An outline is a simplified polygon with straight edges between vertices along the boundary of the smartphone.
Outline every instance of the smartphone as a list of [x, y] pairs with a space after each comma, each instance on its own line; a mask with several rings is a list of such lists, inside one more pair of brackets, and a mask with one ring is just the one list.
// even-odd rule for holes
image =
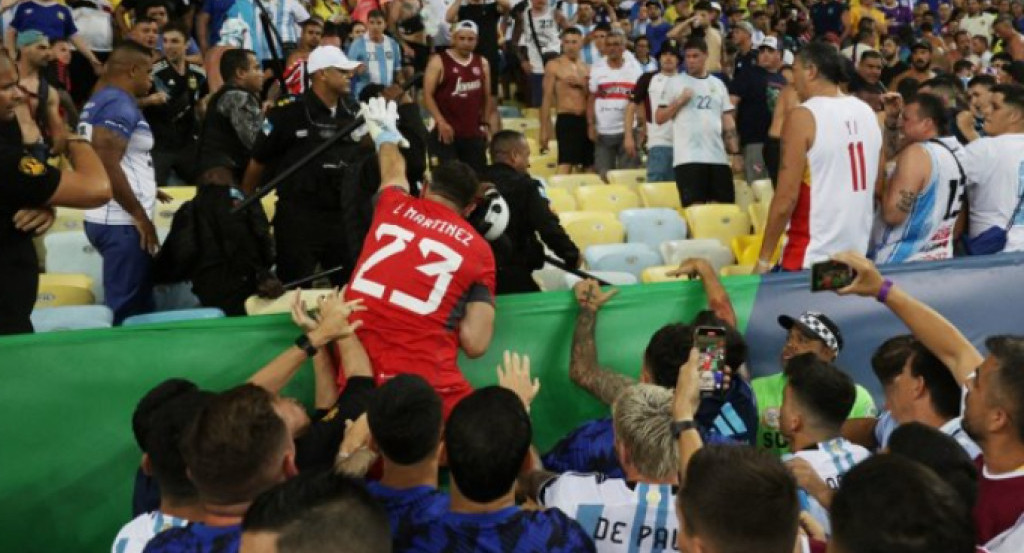
[[856, 277], [856, 273], [852, 268], [845, 264], [837, 261], [830, 260], [817, 263], [811, 265], [811, 291], [815, 292], [835, 290], [843, 288], [851, 284]]
[[694, 344], [699, 354], [698, 366], [700, 395], [702, 399], [710, 397], [721, 397], [725, 393], [724, 378], [725, 355], [726, 349], [726, 328], [714, 326], [699, 326], [695, 331]]

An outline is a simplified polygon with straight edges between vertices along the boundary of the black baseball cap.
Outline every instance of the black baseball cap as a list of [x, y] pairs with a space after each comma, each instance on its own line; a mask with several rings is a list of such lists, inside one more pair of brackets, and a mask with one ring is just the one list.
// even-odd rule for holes
[[920, 40], [916, 42], [910, 47], [912, 52], [917, 50], [922, 49], [932, 52], [933, 48], [932, 44], [928, 41], [924, 40]]
[[667, 53], [675, 55], [681, 62], [684, 59], [681, 48], [681, 44], [677, 40], [669, 39], [664, 41], [658, 53], [658, 57]]
[[788, 315], [781, 315], [777, 318], [780, 325], [787, 330], [796, 327], [807, 336], [821, 341], [837, 355], [842, 349], [844, 342], [838, 325], [827, 316], [819, 312], [808, 311], [795, 318]]

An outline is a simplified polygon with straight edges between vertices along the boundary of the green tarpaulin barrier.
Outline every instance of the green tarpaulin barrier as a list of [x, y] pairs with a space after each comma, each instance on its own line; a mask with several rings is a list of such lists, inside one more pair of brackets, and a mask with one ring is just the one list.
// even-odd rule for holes
[[[5, 415], [0, 423], [0, 551], [50, 552], [59, 551], [107, 552], [119, 527], [129, 520], [132, 478], [140, 457], [131, 435], [130, 418], [136, 402], [149, 388], [172, 375], [188, 378], [211, 390], [225, 389], [241, 382], [291, 343], [298, 331], [285, 315], [191, 322], [156, 326], [0, 338], [0, 397]], [[543, 451], [582, 420], [605, 414], [605, 410], [568, 380], [568, 361], [576, 308], [569, 291], [499, 298], [495, 337], [487, 356], [460, 364], [475, 387], [496, 383], [495, 370], [506, 348], [531, 355], [534, 374], [542, 379], [542, 390], [532, 409], [536, 443]], [[651, 334], [665, 323], [687, 320], [706, 305], [701, 285], [695, 282], [625, 287], [600, 314], [597, 335], [601, 364], [628, 374], [638, 374], [642, 352]], [[758, 288], [758, 277], [728, 278], [727, 287], [744, 328]], [[285, 393], [308, 400], [312, 397], [312, 370], [303, 370]]]

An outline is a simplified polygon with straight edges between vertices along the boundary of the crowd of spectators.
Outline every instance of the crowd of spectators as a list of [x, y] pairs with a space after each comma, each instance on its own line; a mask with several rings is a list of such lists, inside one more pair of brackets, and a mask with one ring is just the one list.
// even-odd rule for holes
[[[4, 0], [0, 88], [0, 165], [12, 178], [0, 188], [0, 257], [6, 272], [0, 332], [26, 332], [39, 270], [30, 237], [54, 224], [54, 205], [85, 209], [85, 236], [102, 257], [105, 301], [118, 321], [153, 309], [153, 282], [190, 280], [201, 303], [240, 316], [250, 295], [280, 295], [283, 284], [331, 267], [330, 284], [349, 287], [322, 298], [314, 316], [298, 301], [291, 315], [303, 334], [244, 384], [217, 394], [176, 378], [161, 383], [141, 399], [132, 421], [142, 452], [132, 519], [115, 538], [112, 551], [660, 551], [1015, 552], [1024, 549], [1024, 337], [989, 336], [984, 356], [949, 321], [879, 273], [875, 265], [1024, 250], [1021, 167], [1024, 160], [1024, 6], [1020, 1], [690, 2], [579, 0], [343, 0], [76, 1]], [[544, 453], [534, 448], [530, 406], [543, 384], [530, 376], [530, 358], [506, 352], [495, 386], [473, 390], [456, 365], [458, 350], [479, 358], [492, 343], [496, 293], [531, 291], [547, 245], [571, 270], [582, 260], [530, 173], [530, 157], [554, 143], [559, 174], [646, 167], [648, 181], [674, 181], [683, 205], [734, 202], [734, 176], [775, 185], [756, 271], [799, 270], [830, 257], [855, 269], [856, 279], [838, 293], [876, 299], [910, 330], [881, 344], [871, 364], [886, 395], [883, 410], [840, 369], [844, 323], [814, 311], [778, 315], [786, 340], [775, 375], [749, 378], [748, 352], [728, 295], [708, 261], [689, 258], [674, 272], [701, 280], [709, 306], [694, 319], [656, 329], [640, 356], [640, 382], [599, 366], [597, 315], [616, 293], [584, 279], [572, 290], [578, 306], [568, 378], [608, 407], [608, 416], [585, 422]], [[721, 394], [702, 398], [694, 332], [699, 327], [722, 328], [727, 336]], [[170, 199], [162, 187], [183, 183], [198, 186], [163, 242], [154, 225], [156, 203]], [[500, 106], [517, 103], [540, 110], [537, 139], [501, 127]], [[309, 358], [315, 370], [315, 412], [280, 393]], [[274, 220], [247, 196], [305, 158], [278, 189]], [[495, 216], [505, 235], [490, 236]]]

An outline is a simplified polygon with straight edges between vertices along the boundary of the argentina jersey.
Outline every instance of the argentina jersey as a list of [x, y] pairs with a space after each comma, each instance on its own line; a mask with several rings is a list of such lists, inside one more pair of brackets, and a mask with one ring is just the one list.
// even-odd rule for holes
[[400, 46], [392, 37], [384, 36], [382, 41], [378, 43], [370, 39], [368, 35], [364, 35], [352, 43], [347, 54], [351, 60], [363, 63], [364, 71], [353, 80], [353, 95], [357, 98], [362, 89], [367, 85], [371, 83], [389, 86], [394, 82], [396, 72], [401, 69], [402, 53]]
[[[838, 489], [843, 476], [859, 463], [868, 458], [871, 454], [868, 450], [841, 437], [819, 443], [812, 448], [802, 450], [790, 455], [783, 456], [783, 462], [795, 458], [799, 458], [808, 462], [822, 480], [833, 490]], [[818, 501], [801, 489], [799, 493], [802, 510], [808, 511], [823, 527], [828, 535], [830, 532], [829, 513]]]
[[876, 216], [872, 245], [872, 257], [879, 264], [948, 259], [953, 257], [954, 227], [962, 205], [966, 184], [966, 179], [957, 157], [964, 151], [954, 138], [947, 138], [918, 143], [930, 156], [930, 178], [915, 200], [903, 223], [892, 226], [885, 223], [880, 214]]
[[566, 473], [551, 480], [540, 490], [539, 501], [546, 508], [557, 508], [575, 519], [593, 540], [597, 551], [601, 553], [637, 553], [675, 551], [679, 530], [675, 507], [675, 491], [671, 485], [640, 483], [631, 484], [622, 479], [607, 479], [595, 474]]
[[385, 486], [379, 482], [373, 481], [367, 483], [366, 489], [387, 511], [392, 535], [395, 539], [407, 534], [417, 525], [434, 523], [444, 514], [448, 511], [449, 503], [448, 495], [430, 486], [421, 486], [405, 489], [397, 489]]
[[531, 510], [522, 510], [514, 505], [497, 511], [485, 513], [447, 513], [438, 521], [417, 526], [407, 533], [394, 539], [394, 553], [586, 553], [595, 551], [593, 543], [578, 523], [557, 509], [539, 511]]

